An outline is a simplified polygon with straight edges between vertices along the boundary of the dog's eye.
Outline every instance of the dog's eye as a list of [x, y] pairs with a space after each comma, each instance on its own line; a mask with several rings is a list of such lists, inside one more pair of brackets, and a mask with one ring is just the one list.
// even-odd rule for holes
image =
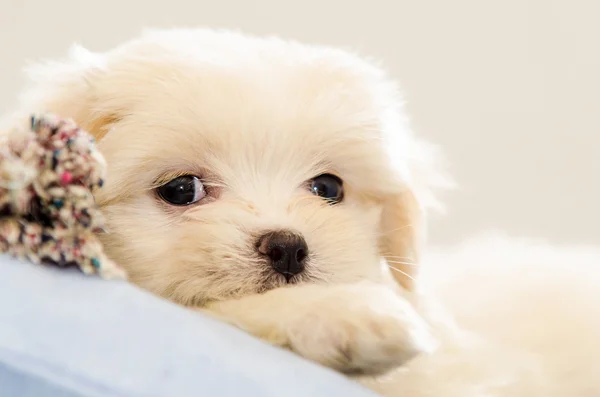
[[185, 175], [176, 178], [159, 187], [157, 190], [160, 197], [165, 201], [173, 205], [180, 206], [190, 205], [202, 199], [206, 194], [203, 185], [198, 177], [189, 175]]
[[323, 174], [313, 179], [310, 183], [310, 188], [312, 193], [327, 200], [332, 204], [336, 204], [342, 201], [343, 197], [343, 189], [342, 180], [334, 175], [328, 174]]

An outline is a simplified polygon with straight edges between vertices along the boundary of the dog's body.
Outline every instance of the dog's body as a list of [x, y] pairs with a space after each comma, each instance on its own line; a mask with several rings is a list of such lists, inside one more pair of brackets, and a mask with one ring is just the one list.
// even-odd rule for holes
[[420, 309], [434, 326], [440, 347], [432, 354], [418, 357], [399, 370], [381, 379], [366, 381], [370, 386], [386, 395], [429, 397], [449, 396], [472, 397], [487, 396], [528, 397], [539, 396], [558, 397], [565, 396], [590, 397], [600, 395], [597, 358], [600, 353], [600, 321], [598, 307], [600, 303], [600, 250], [583, 247], [558, 247], [535, 240], [519, 240], [499, 235], [491, 235], [471, 240], [456, 248], [430, 251], [422, 264], [422, 297], [431, 306]]
[[593, 360], [600, 352], [594, 336], [600, 333], [600, 324], [592, 312], [600, 298], [597, 254], [588, 253], [578, 261], [567, 255], [525, 255], [526, 266], [516, 256], [498, 257], [513, 246], [483, 248], [475, 242], [475, 257], [442, 256], [420, 264], [423, 217], [432, 200], [428, 190], [442, 180], [435, 169], [431, 147], [412, 136], [404, 121], [395, 87], [380, 70], [351, 55], [331, 49], [201, 30], [153, 32], [103, 55], [76, 49], [69, 61], [44, 65], [33, 71], [33, 87], [25, 93], [17, 114], [46, 111], [73, 118], [96, 136], [109, 165], [109, 183], [96, 195], [107, 216], [110, 232], [104, 239], [109, 254], [128, 269], [132, 282], [184, 305], [196, 306], [259, 337], [342, 372], [359, 376], [364, 383], [391, 396], [600, 396], [600, 383], [593, 376]]

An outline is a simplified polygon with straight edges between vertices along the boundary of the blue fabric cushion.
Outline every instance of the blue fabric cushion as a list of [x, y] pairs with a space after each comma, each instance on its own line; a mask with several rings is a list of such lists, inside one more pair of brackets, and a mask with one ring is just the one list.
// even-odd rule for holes
[[122, 281], [107, 281], [84, 276], [77, 271], [47, 268], [17, 261], [2, 255], [0, 259], [0, 395], [14, 397], [148, 396], [193, 397], [243, 396], [304, 397], [334, 396], [357, 397], [375, 396], [370, 391], [334, 372], [304, 360], [288, 352], [268, 345], [234, 328], [163, 300]]

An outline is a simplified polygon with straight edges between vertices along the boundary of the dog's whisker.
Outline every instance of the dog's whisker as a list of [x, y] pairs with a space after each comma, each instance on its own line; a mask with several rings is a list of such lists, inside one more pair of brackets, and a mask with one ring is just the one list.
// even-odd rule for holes
[[413, 260], [414, 258], [415, 257], [398, 256], [390, 254], [383, 252], [381, 255], [386, 258], [398, 259], [405, 260]]
[[411, 280], [411, 281], [415, 281], [415, 280], [412, 276], [405, 272], [395, 267], [391, 266], [389, 266], [390, 269], [399, 273], [405, 276]]
[[386, 256], [385, 260], [388, 262], [392, 263], [396, 263], [404, 265], [418, 265], [418, 263], [414, 261], [410, 260], [401, 260], [393, 258], [387, 258]]
[[412, 228], [413, 226], [412, 224], [408, 224], [401, 227], [394, 229], [386, 231], [379, 233], [381, 237], [382, 236], [386, 236], [390, 234], [398, 232], [406, 229], [407, 228]]
[[401, 265], [415, 266], [419, 266], [418, 265], [417, 263], [409, 262], [399, 261], [387, 260], [388, 265], [389, 263]]
[[413, 261], [403, 261], [399, 260], [391, 259], [386, 258], [386, 262], [391, 263], [399, 264], [403, 265], [418, 266], [419, 264]]

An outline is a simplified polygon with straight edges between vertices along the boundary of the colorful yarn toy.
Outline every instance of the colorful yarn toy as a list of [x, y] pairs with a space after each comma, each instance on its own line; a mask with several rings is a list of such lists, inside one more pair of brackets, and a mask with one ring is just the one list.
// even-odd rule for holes
[[50, 115], [40, 117], [32, 117], [29, 128], [17, 129], [0, 138], [0, 251], [39, 264], [51, 264], [61, 267], [76, 266], [86, 274], [97, 274], [104, 278], [125, 278], [124, 270], [107, 258], [95, 233], [102, 233], [104, 221], [91, 193], [102, 186], [106, 165], [103, 157], [95, 148], [94, 139], [71, 120], [66, 120]]

